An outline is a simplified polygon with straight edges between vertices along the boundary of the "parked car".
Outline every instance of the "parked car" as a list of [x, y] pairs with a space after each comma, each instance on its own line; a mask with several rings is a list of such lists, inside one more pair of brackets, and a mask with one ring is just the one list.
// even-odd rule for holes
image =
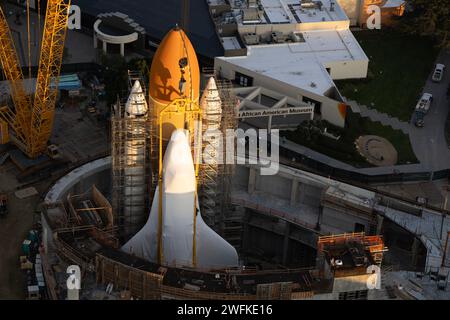
[[432, 77], [432, 81], [437, 82], [441, 82], [443, 78], [445, 69], [445, 65], [441, 64], [436, 64], [435, 70], [433, 75]]
[[428, 93], [424, 93], [418, 103], [416, 107], [416, 112], [421, 112], [425, 114], [427, 114], [431, 106], [433, 100], [433, 96], [432, 95]]
[[417, 111], [416, 110], [415, 117], [415, 126], [419, 128], [425, 127], [424, 126], [425, 120], [424, 122], [425, 114], [423, 112]]
[[421, 205], [425, 205], [424, 206], [428, 205], [428, 198], [417, 196], [416, 198], [416, 202]]

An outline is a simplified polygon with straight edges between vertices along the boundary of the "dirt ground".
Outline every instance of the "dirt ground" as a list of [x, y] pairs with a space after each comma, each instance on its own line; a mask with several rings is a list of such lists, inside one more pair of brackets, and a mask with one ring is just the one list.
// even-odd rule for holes
[[[52, 181], [50, 176], [43, 181], [35, 180], [36, 184], [21, 185], [16, 178], [19, 174], [18, 170], [9, 159], [4, 165], [0, 166], [0, 193], [7, 193], [9, 197], [9, 215], [4, 219], [0, 219], [0, 299], [25, 299], [25, 283], [19, 264], [19, 257], [21, 253], [21, 246], [29, 231], [32, 227], [37, 207], [42, 201], [43, 196], [48, 190]], [[80, 110], [61, 110], [57, 109], [55, 117], [55, 128], [52, 143], [57, 144], [65, 159], [73, 163], [103, 156], [109, 149], [107, 130], [102, 124], [88, 116], [84, 116]], [[15, 197], [14, 192], [30, 187], [35, 187], [40, 194], [36, 196], [21, 200]]]
[[[16, 170], [12, 165], [7, 165], [1, 166], [0, 175], [0, 193], [7, 193], [9, 200], [9, 213], [7, 217], [0, 220], [0, 299], [25, 299], [25, 283], [23, 275], [19, 265], [19, 257], [21, 254], [21, 245], [23, 241], [27, 236], [29, 231], [32, 227], [37, 206], [40, 202], [41, 196], [39, 195], [22, 200], [15, 197], [14, 193], [22, 188], [15, 178]], [[37, 184], [37, 190], [40, 191], [41, 187]]]

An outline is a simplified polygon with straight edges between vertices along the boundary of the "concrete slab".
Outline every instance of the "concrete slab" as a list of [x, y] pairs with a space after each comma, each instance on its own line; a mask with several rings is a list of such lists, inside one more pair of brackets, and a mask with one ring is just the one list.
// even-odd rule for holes
[[20, 199], [24, 199], [29, 198], [33, 196], [38, 195], [38, 191], [33, 187], [30, 187], [16, 192], [15, 195], [16, 197]]

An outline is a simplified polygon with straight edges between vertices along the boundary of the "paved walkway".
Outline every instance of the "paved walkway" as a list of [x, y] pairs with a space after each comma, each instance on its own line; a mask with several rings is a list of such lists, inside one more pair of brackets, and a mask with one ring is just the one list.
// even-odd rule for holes
[[355, 101], [350, 100], [346, 102], [351, 108], [354, 113], [359, 113], [363, 117], [369, 118], [370, 120], [375, 122], [379, 122], [385, 126], [389, 126], [396, 130], [401, 130], [404, 134], [409, 134], [412, 126], [409, 123], [401, 121], [394, 117], [389, 116], [388, 114], [379, 112], [375, 109], [371, 109], [364, 105], [360, 105]]
[[295, 159], [288, 159], [291, 160], [300, 161], [301, 156], [309, 158], [332, 167], [348, 171], [362, 174], [371, 176], [380, 175], [402, 173], [408, 173], [427, 172], [430, 170], [421, 164], [402, 165], [383, 167], [378, 167], [358, 168], [346, 163], [340, 161], [305, 147], [286, 140], [280, 140], [280, 146], [287, 149], [297, 153], [299, 157]]

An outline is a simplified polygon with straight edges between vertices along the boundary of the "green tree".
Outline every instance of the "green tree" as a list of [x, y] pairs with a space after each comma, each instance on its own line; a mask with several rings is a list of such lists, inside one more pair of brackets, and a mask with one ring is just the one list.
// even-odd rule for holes
[[145, 81], [147, 81], [148, 80], [150, 71], [149, 66], [151, 65], [151, 61], [150, 61], [146, 59], [136, 58], [137, 59], [132, 59], [128, 64], [129, 70], [139, 71]]
[[102, 58], [102, 64], [104, 68], [104, 78], [105, 86], [106, 98], [108, 105], [113, 104], [117, 102], [117, 98], [127, 92], [128, 84], [128, 68], [126, 60], [122, 57], [118, 55], [113, 55], [109, 56], [103, 55]]
[[410, 0], [410, 2], [414, 8], [414, 12], [411, 16], [411, 19], [407, 19], [407, 29], [412, 33], [419, 33], [420, 35], [431, 36], [436, 39], [437, 42], [440, 47], [450, 47], [450, 4], [449, 0]]

